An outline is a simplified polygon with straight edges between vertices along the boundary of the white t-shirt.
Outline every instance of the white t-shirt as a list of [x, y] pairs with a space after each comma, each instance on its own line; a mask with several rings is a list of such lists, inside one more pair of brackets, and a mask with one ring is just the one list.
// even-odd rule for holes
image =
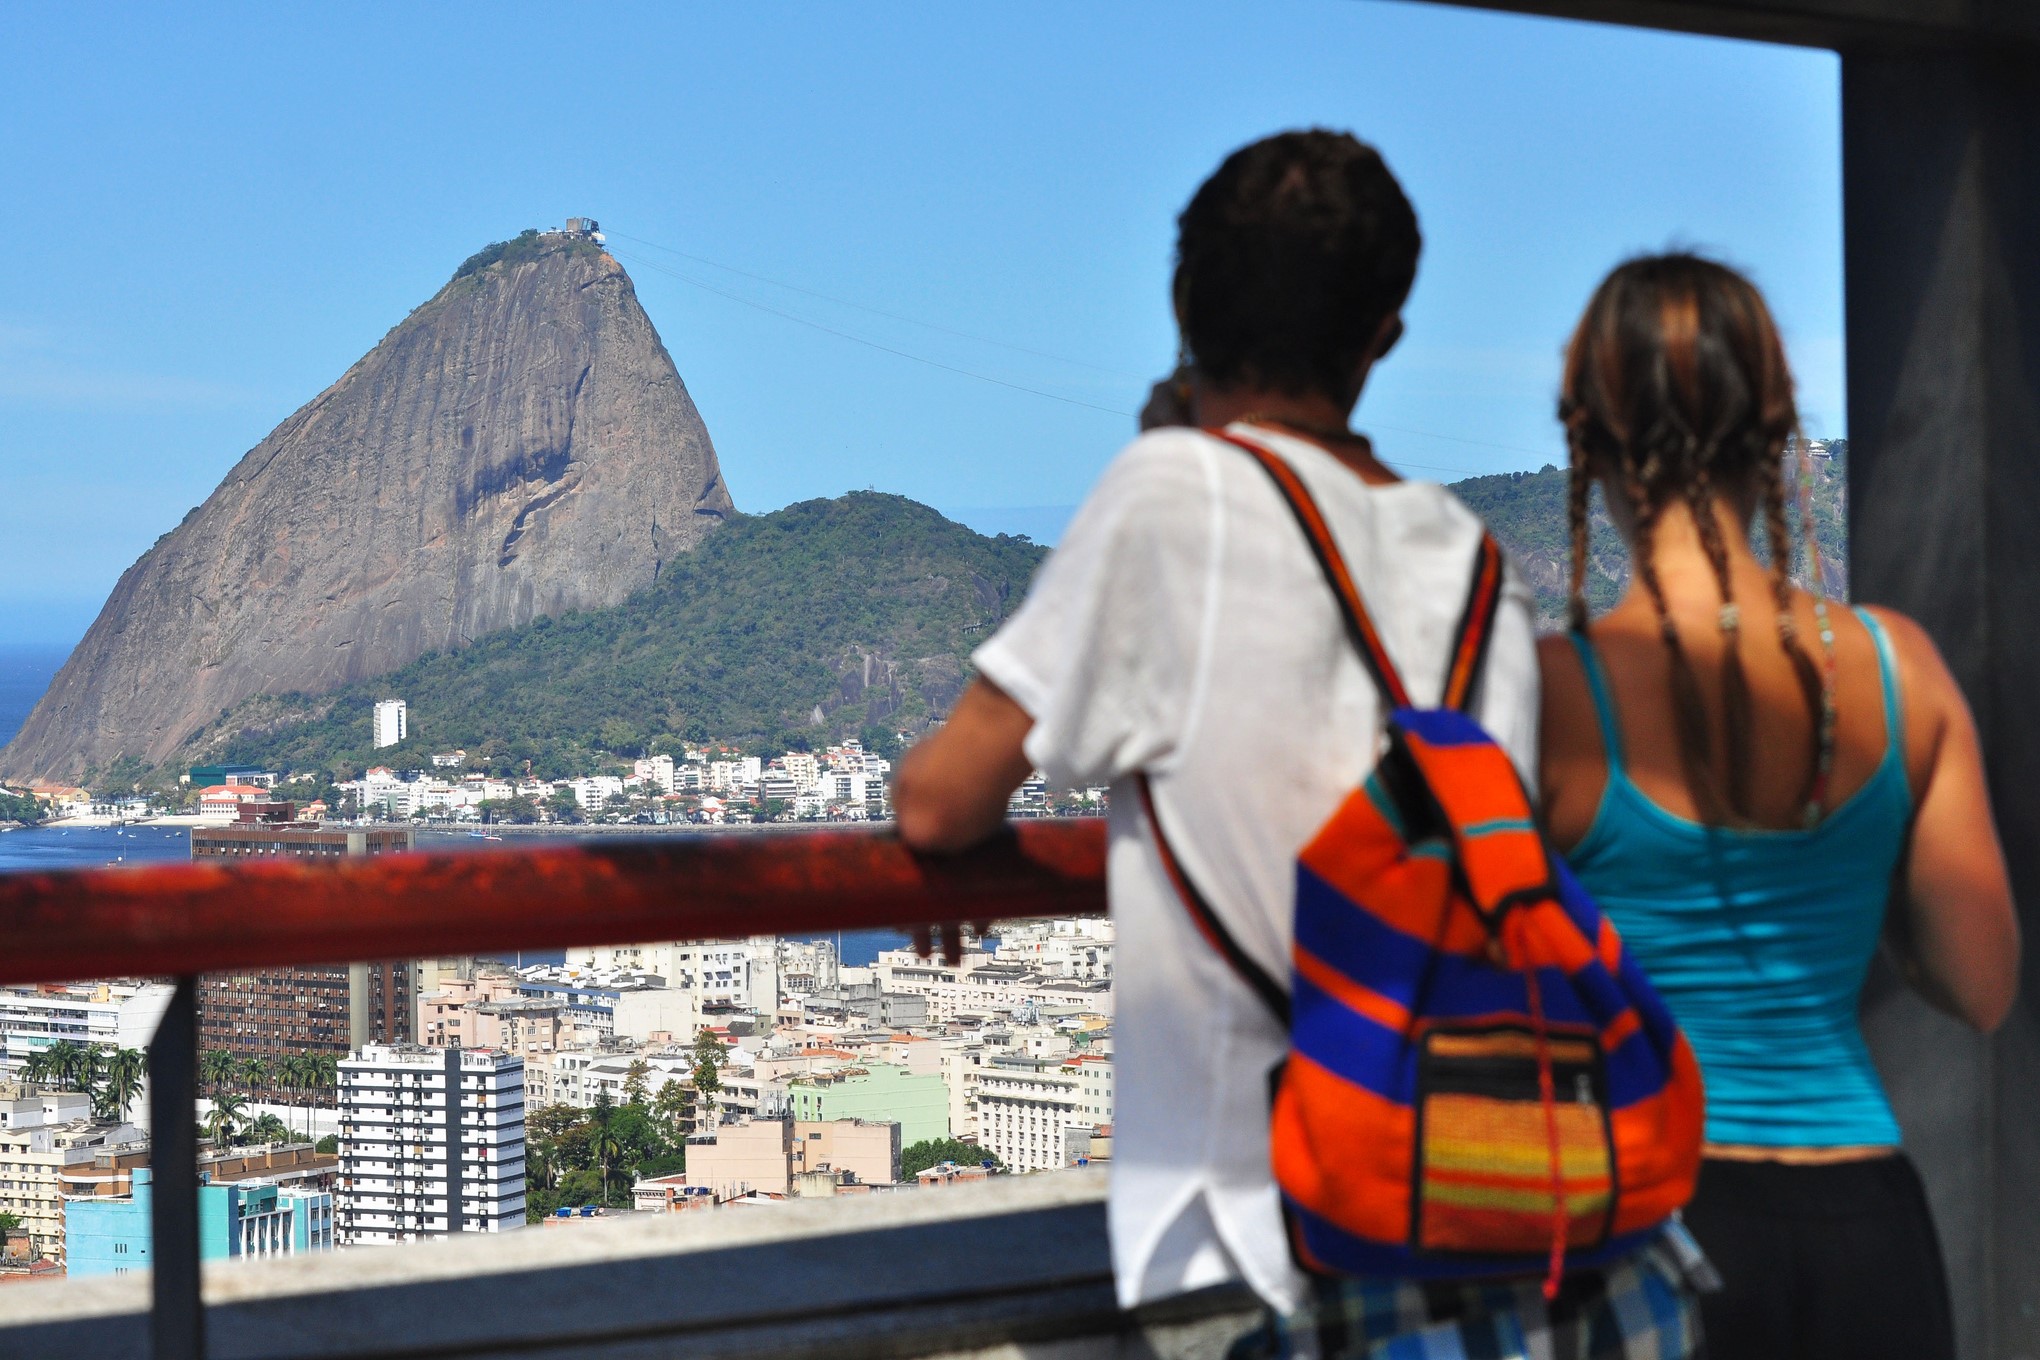
[[[1140, 436], [1109, 467], [1010, 621], [975, 653], [977, 667], [1035, 720], [1024, 749], [1053, 782], [1112, 785], [1107, 887], [1117, 927], [1115, 1058], [1119, 1073], [1109, 1219], [1119, 1299], [1125, 1307], [1241, 1277], [1275, 1308], [1293, 1311], [1307, 1286], [1291, 1263], [1270, 1168], [1267, 1075], [1287, 1051], [1284, 1029], [1194, 927], [1165, 878], [1129, 775], [1146, 770], [1174, 849], [1241, 946], [1274, 977], [1289, 977], [1294, 864], [1300, 850], [1378, 758], [1383, 710], [1301, 531], [1264, 470], [1245, 452], [1192, 429], [1166, 429]], [[1443, 487], [1418, 482], [1371, 487], [1320, 447], [1256, 427], [1233, 428], [1284, 456], [1316, 497], [1391, 655], [1417, 703], [1437, 702], [1481, 533], [1480, 521]], [[1538, 686], [1530, 596], [1511, 568], [1475, 712], [1528, 778], [1535, 774]]]

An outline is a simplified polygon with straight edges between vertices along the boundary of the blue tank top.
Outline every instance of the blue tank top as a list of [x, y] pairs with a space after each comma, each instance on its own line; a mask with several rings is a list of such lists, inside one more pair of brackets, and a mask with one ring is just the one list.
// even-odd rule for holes
[[1591, 641], [1573, 635], [1588, 678], [1607, 754], [1608, 780], [1591, 828], [1568, 858], [1579, 879], [1612, 921], [1688, 1036], [1705, 1078], [1708, 1142], [1784, 1147], [1896, 1146], [1901, 1136], [1859, 1028], [1858, 1001], [1879, 937], [1893, 874], [1906, 838], [1912, 802], [1905, 766], [1900, 696], [1889, 640], [1872, 616], [1857, 611], [1878, 647], [1887, 751], [1868, 781], [1815, 828], [1803, 831], [1712, 827], [1672, 814], [1649, 799], [1628, 777], [1609, 687]]

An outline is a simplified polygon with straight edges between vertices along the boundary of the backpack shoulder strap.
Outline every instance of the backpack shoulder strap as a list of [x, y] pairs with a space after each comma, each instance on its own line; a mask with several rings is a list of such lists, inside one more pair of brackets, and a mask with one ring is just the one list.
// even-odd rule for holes
[[1476, 552], [1468, 594], [1454, 637], [1452, 656], [1441, 706], [1469, 713], [1476, 686], [1483, 671], [1504, 584], [1504, 559], [1497, 542], [1484, 530]]
[[1156, 847], [1172, 886], [1201, 935], [1244, 981], [1285, 1028], [1290, 1024], [1290, 998], [1285, 988], [1241, 947], [1180, 863], [1159, 819], [1147, 773], [1141, 771], [1135, 777], [1144, 813], [1154, 831]]
[[[1413, 707], [1412, 699], [1384, 645], [1324, 517], [1300, 476], [1282, 457], [1259, 444], [1222, 429], [1205, 431], [1251, 455], [1269, 476], [1298, 523], [1337, 602], [1350, 639], [1391, 709]], [[1441, 707], [1464, 710], [1471, 701], [1483, 669], [1503, 583], [1503, 557], [1492, 536], [1484, 532], [1476, 551], [1468, 594], [1459, 619]]]

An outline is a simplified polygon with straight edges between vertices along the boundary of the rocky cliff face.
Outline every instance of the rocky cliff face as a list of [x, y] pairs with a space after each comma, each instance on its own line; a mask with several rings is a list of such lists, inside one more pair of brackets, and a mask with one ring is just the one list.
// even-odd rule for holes
[[215, 492], [125, 573], [92, 627], [0, 760], [0, 777], [74, 779], [125, 754], [157, 763], [223, 710], [252, 695], [329, 691], [540, 616], [613, 605], [655, 581], [665, 561], [691, 548], [734, 511], [707, 430], [621, 266], [585, 238], [530, 235], [480, 255], [336, 382], [250, 450]]

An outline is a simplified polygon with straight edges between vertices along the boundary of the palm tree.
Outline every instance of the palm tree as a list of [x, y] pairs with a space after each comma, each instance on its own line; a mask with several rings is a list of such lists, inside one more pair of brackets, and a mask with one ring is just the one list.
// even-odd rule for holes
[[217, 1048], [205, 1051], [201, 1056], [199, 1065], [201, 1081], [217, 1096], [233, 1080], [237, 1067], [236, 1060], [228, 1050]]
[[626, 1151], [624, 1144], [612, 1125], [605, 1123], [597, 1126], [590, 1140], [590, 1151], [597, 1163], [604, 1204], [609, 1202], [611, 1181]]
[[286, 1124], [274, 1114], [265, 1112], [250, 1124], [247, 1131], [247, 1141], [272, 1144], [290, 1142], [295, 1136]]
[[527, 1183], [529, 1188], [542, 1192], [549, 1192], [557, 1186], [557, 1171], [552, 1153], [546, 1148], [534, 1146], [527, 1151]]
[[333, 1092], [334, 1098], [332, 1104], [337, 1107], [337, 1087], [338, 1083], [337, 1056], [331, 1053], [319, 1053], [310, 1055], [315, 1066], [315, 1074], [312, 1085], [316, 1092]]
[[102, 1089], [107, 1105], [113, 1112], [115, 1118], [125, 1121], [129, 1108], [140, 1095], [143, 1087], [143, 1075], [146, 1069], [146, 1057], [140, 1050], [121, 1048], [106, 1056]]
[[55, 1055], [49, 1047], [33, 1051], [23, 1062], [20, 1072], [22, 1080], [39, 1085], [53, 1082], [56, 1078]]
[[259, 1056], [250, 1056], [241, 1063], [241, 1077], [243, 1085], [251, 1097], [259, 1098], [271, 1084], [272, 1076], [272, 1069], [269, 1061]]
[[[292, 1094], [305, 1093], [307, 1109], [307, 1129], [309, 1129], [309, 1089], [315, 1080], [313, 1059], [309, 1053], [294, 1053], [282, 1057], [277, 1066], [279, 1084]], [[296, 1100], [289, 1102], [294, 1105]]]
[[236, 1141], [235, 1136], [246, 1120], [245, 1101], [239, 1096], [228, 1092], [214, 1096], [212, 1107], [204, 1121], [205, 1135], [222, 1148]]
[[48, 1050], [51, 1060], [52, 1074], [61, 1088], [77, 1091], [88, 1091], [97, 1075], [98, 1053], [93, 1047], [73, 1041], [60, 1040]]

